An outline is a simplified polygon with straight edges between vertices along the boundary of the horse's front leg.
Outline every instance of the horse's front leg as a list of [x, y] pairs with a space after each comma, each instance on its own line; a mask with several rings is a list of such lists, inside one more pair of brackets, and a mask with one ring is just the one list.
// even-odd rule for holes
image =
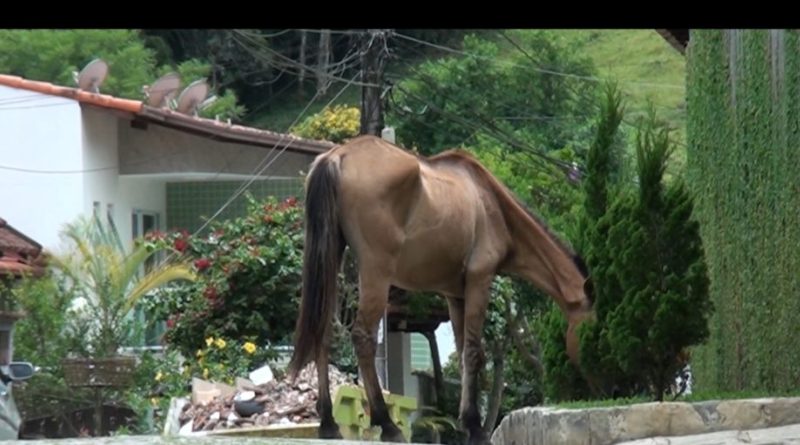
[[479, 392], [478, 376], [485, 364], [485, 356], [482, 344], [483, 327], [488, 306], [489, 292], [492, 277], [483, 275], [473, 276], [468, 275], [464, 297], [464, 317], [463, 321], [464, 337], [462, 360], [462, 387], [459, 418], [463, 427], [468, 433], [468, 445], [486, 445], [490, 443], [482, 425], [480, 413], [478, 408]]
[[371, 425], [382, 427], [381, 440], [391, 442], [406, 442], [402, 432], [392, 420], [384, 400], [377, 374], [375, 363], [377, 336], [377, 330], [380, 320], [384, 313], [388, 301], [389, 281], [384, 275], [371, 270], [362, 269], [360, 274], [359, 305], [355, 323], [352, 330], [352, 339], [369, 404], [371, 421]]

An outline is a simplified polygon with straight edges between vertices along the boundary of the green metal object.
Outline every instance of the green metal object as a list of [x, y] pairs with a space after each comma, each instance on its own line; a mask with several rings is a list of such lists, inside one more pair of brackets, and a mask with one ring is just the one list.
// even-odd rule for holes
[[[364, 439], [375, 438], [375, 433], [370, 424], [370, 417], [366, 394], [363, 388], [353, 385], [344, 385], [337, 390], [333, 403], [333, 417], [339, 425], [343, 437], [347, 439]], [[407, 441], [411, 439], [411, 426], [409, 417], [417, 408], [417, 400], [413, 398], [384, 392], [384, 397], [390, 417], [401, 430]]]

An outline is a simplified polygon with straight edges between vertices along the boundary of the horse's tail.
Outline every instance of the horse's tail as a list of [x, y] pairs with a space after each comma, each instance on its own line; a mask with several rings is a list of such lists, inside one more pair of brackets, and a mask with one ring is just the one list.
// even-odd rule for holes
[[316, 359], [323, 348], [327, 347], [331, 329], [332, 317], [335, 312], [337, 296], [337, 278], [345, 243], [340, 227], [337, 203], [339, 179], [338, 164], [326, 157], [322, 157], [311, 170], [306, 187], [305, 210], [305, 239], [302, 288], [302, 297], [295, 331], [293, 355], [289, 364], [289, 372], [292, 379], [311, 361]]

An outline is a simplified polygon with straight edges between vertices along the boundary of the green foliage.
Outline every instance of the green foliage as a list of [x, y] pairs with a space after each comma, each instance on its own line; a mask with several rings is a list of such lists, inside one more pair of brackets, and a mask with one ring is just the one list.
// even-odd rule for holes
[[[146, 46], [140, 32], [132, 30], [0, 30], [0, 72], [17, 75], [31, 79], [56, 83], [60, 85], [74, 86], [73, 72], [79, 72], [87, 63], [96, 58], [101, 58], [109, 64], [109, 73], [101, 89], [101, 93], [134, 99], [143, 99], [142, 87], [151, 84], [157, 77], [171, 71], [176, 71], [181, 75], [183, 86], [197, 79], [208, 79], [212, 74], [212, 66], [209, 62], [197, 59], [190, 59], [178, 64], [157, 65], [155, 51]], [[237, 94], [229, 88], [210, 106], [200, 112], [201, 116], [214, 118], [218, 116], [222, 119], [239, 119], [246, 113], [245, 107], [237, 104]]]
[[794, 30], [693, 30], [687, 70], [687, 127], [689, 180], [695, 197], [709, 269], [710, 293], [716, 309], [710, 323], [711, 334], [708, 343], [694, 350], [692, 366], [698, 389], [718, 391], [758, 390], [779, 392], [796, 388], [800, 382], [800, 330], [800, 283], [797, 272], [800, 267], [800, 225], [796, 224], [800, 196], [797, 192], [800, 182], [791, 169], [800, 162], [800, 104], [797, 100], [800, 89], [800, 36]]
[[542, 317], [538, 319], [535, 328], [541, 344], [541, 360], [545, 372], [543, 376], [542, 389], [543, 394], [547, 400], [578, 400], [591, 398], [591, 393], [583, 377], [577, 368], [570, 363], [566, 351], [565, 344], [566, 340], [567, 322], [560, 310], [554, 303], [550, 303], [549, 309]]
[[174, 287], [150, 296], [147, 306], [153, 316], [167, 320], [166, 341], [187, 356], [193, 356], [198, 349], [204, 347], [204, 339], [211, 337], [233, 339], [251, 338], [260, 346], [289, 343], [294, 327], [301, 283], [303, 234], [302, 227], [302, 209], [293, 197], [279, 203], [273, 197], [262, 203], [247, 195], [248, 207], [246, 216], [213, 223], [211, 234], [206, 237], [191, 237], [187, 232], [176, 232], [165, 235], [157, 233], [148, 235], [146, 245], [171, 246], [193, 262], [199, 277], [195, 282]]
[[[65, 277], [49, 273], [42, 278], [27, 278], [5, 290], [25, 316], [14, 325], [14, 360], [30, 361], [41, 368], [56, 369], [67, 350], [68, 340], [64, 334], [68, 325], [67, 312], [75, 295], [67, 290]], [[3, 286], [0, 282], [0, 294]]]
[[[615, 387], [620, 394], [629, 396], [645, 390], [660, 401], [676, 373], [686, 364], [679, 356], [683, 349], [701, 343], [708, 335], [707, 322], [711, 307], [708, 295], [708, 283], [698, 223], [692, 219], [692, 201], [683, 183], [678, 179], [664, 186], [663, 179], [671, 144], [667, 130], [658, 126], [653, 117], [641, 128], [637, 147], [638, 193], [621, 193], [597, 224], [599, 233], [607, 233], [606, 238], [593, 240], [591, 247], [593, 252], [605, 250], [610, 261], [607, 269], [593, 271], [594, 281], [606, 283], [598, 288], [597, 302], [604, 310], [598, 310], [597, 320], [589, 322], [583, 331], [581, 346], [582, 364], [586, 372], [599, 372], [603, 387]], [[590, 268], [595, 265], [590, 257]], [[605, 300], [610, 297], [614, 305]]]
[[548, 31], [534, 31], [520, 34], [526, 53], [516, 52], [506, 58], [506, 64], [491, 63], [500, 57], [501, 47], [497, 44], [473, 35], [465, 37], [463, 47], [470, 56], [454, 56], [423, 63], [399, 84], [396, 104], [389, 109], [389, 119], [397, 128], [398, 139], [404, 146], [414, 147], [425, 154], [435, 153], [449, 148], [473, 145], [481, 136], [491, 136], [508, 151], [525, 150], [508, 142], [510, 137], [539, 152], [544, 152], [565, 147], [580, 148], [588, 136], [588, 119], [583, 111], [594, 103], [593, 86], [572, 77], [555, 76], [542, 72], [540, 66], [581, 75], [592, 75], [591, 63], [577, 54], [575, 48], [556, 38], [556, 34]]
[[605, 101], [601, 110], [600, 119], [595, 138], [587, 155], [586, 168], [588, 173], [583, 184], [584, 192], [584, 216], [587, 221], [596, 221], [604, 215], [609, 205], [609, 193], [613, 183], [618, 182], [622, 169], [618, 138], [619, 134], [619, 127], [622, 122], [624, 113], [621, 95], [615, 84], [607, 84], [605, 94]]
[[335, 105], [332, 107], [327, 107], [318, 113], [310, 116], [289, 131], [301, 137], [320, 140], [326, 140], [337, 143], [343, 142], [358, 135], [360, 128], [360, 108], [344, 105]]
[[53, 256], [52, 262], [56, 272], [65, 276], [67, 293], [75, 296], [74, 303], [67, 312], [69, 318], [68, 331], [71, 352], [84, 357], [105, 357], [117, 354], [119, 347], [133, 343], [136, 332], [136, 321], [131, 316], [134, 306], [143, 295], [168, 283], [180, 280], [193, 280], [195, 276], [187, 264], [179, 262], [163, 264], [141, 273], [149, 259], [165, 249], [151, 249], [145, 246], [137, 246], [130, 252], [126, 252], [114, 228], [95, 218], [80, 218], [74, 222], [66, 225], [61, 235], [69, 245], [67, 253]]
[[[636, 187], [627, 183], [620, 159], [617, 133], [623, 114], [619, 91], [612, 85], [608, 85], [595, 140], [588, 155], [581, 220], [581, 243], [591, 275], [596, 319], [585, 322], [579, 330], [581, 340], [580, 351], [582, 370], [591, 377], [593, 393], [629, 397], [645, 391], [660, 400], [678, 370], [685, 365], [684, 349], [703, 342], [708, 335], [707, 322], [711, 307], [708, 297], [708, 284], [698, 223], [692, 219], [692, 200], [679, 177], [666, 184], [664, 175], [672, 145], [668, 129], [658, 122], [654, 113], [641, 124], [637, 137]], [[541, 321], [538, 329], [542, 342], [542, 356], [546, 371], [544, 386], [545, 396], [555, 400], [573, 400], [592, 396], [577, 371], [567, 360], [564, 345], [565, 319], [554, 305]]]
[[129, 98], [141, 98], [141, 87], [153, 80], [154, 59], [152, 51], [145, 47], [137, 31], [129, 30], [0, 30], [0, 72], [13, 74], [36, 80], [52, 82], [62, 85], [74, 85], [73, 72], [78, 71], [95, 58], [101, 58], [109, 64], [109, 74], [102, 88], [102, 92]]

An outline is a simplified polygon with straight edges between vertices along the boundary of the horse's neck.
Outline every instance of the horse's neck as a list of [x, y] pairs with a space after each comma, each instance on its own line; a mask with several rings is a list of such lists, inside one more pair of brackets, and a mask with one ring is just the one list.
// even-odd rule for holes
[[509, 271], [526, 279], [554, 298], [562, 309], [568, 310], [575, 305], [580, 305], [584, 279], [574, 262], [572, 257], [548, 231], [532, 217], [524, 212], [514, 211], [514, 217], [509, 220], [512, 238], [512, 250], [514, 254], [508, 267]]

